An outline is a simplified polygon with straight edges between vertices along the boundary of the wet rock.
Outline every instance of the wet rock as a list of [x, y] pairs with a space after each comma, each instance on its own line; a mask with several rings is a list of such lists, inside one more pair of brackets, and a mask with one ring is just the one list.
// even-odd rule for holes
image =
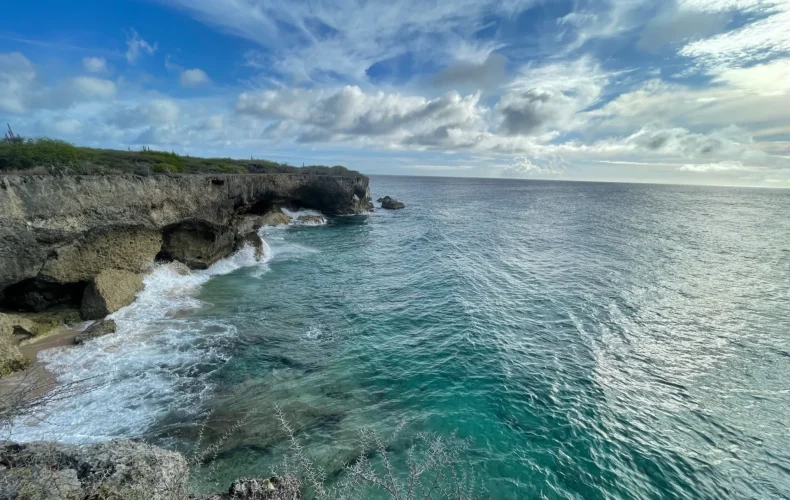
[[[0, 447], [0, 462], [5, 468], [0, 476], [0, 498], [83, 499], [138, 499], [165, 500], [184, 497], [188, 472], [187, 462], [180, 454], [164, 450], [150, 445], [124, 440], [119, 440], [94, 445], [82, 446], [43, 442], [23, 444], [6, 444]], [[32, 496], [19, 496], [18, 491], [30, 491]]]
[[290, 224], [291, 220], [287, 215], [281, 212], [277, 211], [273, 211], [266, 214], [260, 218], [261, 226], [268, 226], [273, 227]]
[[297, 223], [304, 225], [321, 225], [326, 223], [325, 217], [321, 215], [302, 215], [297, 218]]
[[381, 204], [381, 208], [391, 210], [401, 209], [405, 208], [405, 204], [389, 196], [384, 196], [386, 197], [380, 199]]
[[82, 344], [90, 340], [104, 336], [116, 332], [117, 327], [114, 320], [105, 319], [97, 321], [86, 329], [78, 334], [75, 338], [74, 343], [78, 345]]
[[237, 251], [243, 248], [244, 246], [249, 245], [253, 247], [255, 251], [255, 257], [258, 261], [264, 257], [263, 245], [263, 241], [257, 232], [252, 231], [242, 235], [237, 235], [235, 242], [234, 251]]
[[100, 319], [133, 302], [136, 296], [143, 288], [143, 279], [141, 275], [124, 270], [114, 269], [108, 269], [103, 271], [93, 279], [86, 289], [82, 301], [81, 312], [83, 319]]
[[235, 245], [235, 233], [231, 227], [218, 224], [204, 220], [189, 220], [167, 228], [164, 233], [161, 258], [182, 262], [192, 269], [206, 269], [219, 260], [231, 254]]

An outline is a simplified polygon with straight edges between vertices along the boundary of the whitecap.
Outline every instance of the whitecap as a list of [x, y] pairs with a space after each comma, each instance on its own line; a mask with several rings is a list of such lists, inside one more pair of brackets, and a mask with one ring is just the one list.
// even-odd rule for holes
[[263, 273], [275, 252], [264, 242], [264, 259], [256, 260], [254, 248], [248, 246], [205, 270], [191, 272], [178, 263], [157, 264], [144, 280], [144, 288], [135, 302], [109, 316], [116, 321], [117, 332], [76, 347], [59, 347], [39, 352], [39, 360], [54, 374], [61, 385], [84, 381], [85, 390], [48, 404], [34, 413], [17, 418], [11, 426], [9, 438], [16, 441], [51, 440], [76, 443], [94, 442], [142, 435], [156, 422], [173, 411], [199, 412], [202, 398], [212, 392], [211, 375], [228, 360], [228, 346], [237, 333], [234, 325], [219, 318], [197, 318], [187, 314], [203, 305], [196, 295], [202, 285], [215, 276], [230, 273], [243, 267], [257, 266]]

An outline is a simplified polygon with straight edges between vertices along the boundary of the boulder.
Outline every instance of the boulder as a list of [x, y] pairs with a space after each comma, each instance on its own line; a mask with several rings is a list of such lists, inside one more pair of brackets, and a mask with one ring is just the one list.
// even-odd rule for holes
[[297, 218], [297, 222], [302, 225], [321, 225], [326, 223], [326, 218], [322, 215], [302, 215]]
[[401, 209], [405, 208], [405, 204], [389, 196], [384, 196], [386, 197], [380, 199], [381, 203], [381, 208], [391, 210]]
[[261, 226], [267, 226], [274, 227], [283, 225], [287, 225], [291, 223], [290, 217], [285, 214], [277, 211], [273, 211], [266, 214], [260, 218]]
[[235, 246], [235, 231], [229, 226], [218, 224], [204, 220], [189, 220], [167, 228], [163, 237], [162, 251], [158, 257], [182, 262], [192, 269], [206, 269], [219, 260], [231, 254]]
[[[6, 444], [0, 447], [0, 462], [5, 468], [0, 475], [0, 498], [82, 499], [136, 499], [167, 500], [184, 496], [188, 474], [188, 464], [182, 455], [150, 445], [126, 440], [119, 440], [94, 445], [82, 446], [43, 442], [23, 444]], [[19, 492], [29, 492], [29, 496], [20, 496]]]
[[234, 251], [237, 251], [248, 245], [252, 246], [255, 251], [255, 257], [258, 261], [264, 257], [263, 245], [263, 241], [257, 232], [252, 231], [243, 235], [239, 234], [236, 237]]
[[9, 375], [17, 371], [24, 370], [33, 362], [25, 357], [18, 348], [18, 342], [10, 335], [4, 333], [0, 333], [0, 377]]
[[82, 344], [90, 340], [104, 336], [116, 332], [116, 324], [114, 320], [103, 319], [97, 321], [81, 332], [75, 337], [74, 343], [78, 345]]
[[59, 470], [51, 470], [41, 467], [29, 466], [31, 467], [20, 467], [9, 469], [4, 468], [0, 469], [0, 491], [3, 499], [36, 500], [83, 500], [82, 487], [77, 475], [77, 471], [73, 469]]
[[82, 298], [81, 313], [84, 320], [100, 319], [133, 302], [136, 296], [143, 288], [143, 279], [142, 275], [119, 269], [107, 269], [98, 274], [88, 285]]

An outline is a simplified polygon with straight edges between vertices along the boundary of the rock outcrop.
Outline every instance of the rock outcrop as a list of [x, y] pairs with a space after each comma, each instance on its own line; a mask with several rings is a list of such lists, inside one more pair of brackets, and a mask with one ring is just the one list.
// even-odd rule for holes
[[288, 216], [281, 212], [270, 212], [260, 218], [260, 227], [267, 226], [273, 227], [290, 224], [291, 220]]
[[321, 215], [302, 215], [297, 218], [297, 223], [304, 225], [321, 225], [326, 223], [326, 219]]
[[30, 365], [31, 361], [25, 358], [19, 349], [19, 345], [37, 340], [57, 332], [62, 325], [72, 325], [80, 321], [79, 313], [73, 310], [58, 311], [42, 313], [30, 313], [12, 314], [0, 313], [0, 377], [25, 368]]
[[250, 231], [241, 231], [234, 226], [244, 219], [257, 218], [260, 226], [290, 223], [290, 218], [278, 211], [279, 206], [314, 209], [329, 215], [356, 214], [372, 209], [367, 177], [302, 174], [251, 174], [247, 175], [194, 175], [141, 177], [132, 175], [84, 176], [0, 176], [0, 307], [41, 311], [64, 305], [79, 307], [90, 282], [108, 268], [139, 274], [158, 257], [178, 260], [194, 268], [204, 268], [231, 252]]
[[0, 498], [17, 499], [65, 500], [92, 499], [136, 499], [167, 500], [185, 496], [188, 468], [187, 462], [180, 454], [168, 451], [146, 444], [125, 440], [119, 440], [94, 445], [82, 446], [44, 442], [24, 444], [3, 444], [0, 448]]
[[89, 320], [102, 318], [133, 302], [136, 296], [143, 288], [143, 280], [142, 275], [124, 270], [118, 269], [105, 269], [94, 278], [87, 287], [82, 299], [81, 312], [83, 319]]
[[79, 345], [89, 341], [115, 332], [117, 327], [115, 321], [110, 319], [104, 319], [97, 321], [81, 332], [75, 337], [74, 342], [75, 344]]
[[405, 208], [405, 204], [389, 196], [387, 196], [378, 199], [381, 203], [381, 208], [391, 210], [401, 209]]
[[198, 219], [191, 219], [179, 223], [165, 229], [160, 258], [182, 262], [192, 269], [206, 269], [211, 265], [232, 252], [235, 244], [235, 230], [229, 226]]

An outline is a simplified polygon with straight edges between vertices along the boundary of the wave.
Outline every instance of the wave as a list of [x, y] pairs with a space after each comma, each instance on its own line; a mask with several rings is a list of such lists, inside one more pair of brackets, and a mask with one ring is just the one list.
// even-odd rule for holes
[[254, 249], [248, 246], [205, 270], [191, 272], [179, 263], [157, 264], [144, 280], [144, 288], [134, 303], [110, 315], [116, 321], [117, 333], [91, 341], [83, 346], [53, 348], [39, 353], [39, 359], [57, 378], [59, 385], [88, 380], [85, 391], [51, 403], [32, 414], [17, 418], [10, 429], [10, 439], [17, 441], [52, 440], [75, 443], [87, 443], [142, 435], [156, 422], [171, 412], [200, 412], [200, 401], [212, 392], [211, 375], [229, 359], [227, 348], [237, 333], [234, 325], [219, 318], [201, 318], [186, 314], [204, 305], [196, 296], [201, 286], [215, 276], [230, 273], [243, 267], [256, 266], [263, 273], [275, 252], [265, 243], [263, 260], [256, 260]]

